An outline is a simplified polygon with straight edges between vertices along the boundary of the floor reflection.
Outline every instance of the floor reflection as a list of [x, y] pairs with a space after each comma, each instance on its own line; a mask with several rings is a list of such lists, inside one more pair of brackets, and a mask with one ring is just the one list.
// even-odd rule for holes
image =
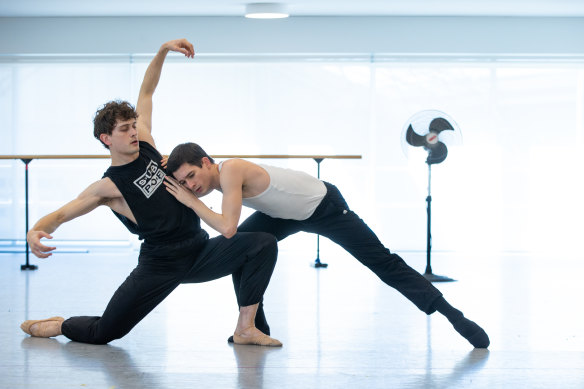
[[282, 352], [282, 348], [265, 347], [261, 347], [246, 345], [231, 344], [236, 361], [238, 370], [237, 383], [237, 388], [244, 388], [264, 389], [264, 372], [268, 355]]
[[63, 343], [53, 338], [45, 338], [27, 337], [22, 340], [21, 345], [27, 356], [28, 361], [45, 357], [49, 358], [57, 365], [56, 361], [64, 361], [68, 365], [67, 382], [73, 382], [75, 378], [70, 376], [72, 371], [80, 377], [83, 385], [89, 385], [88, 381], [99, 380], [95, 373], [102, 372], [108, 387], [123, 388], [129, 387], [146, 388], [163, 388], [162, 384], [156, 379], [155, 375], [139, 368], [127, 351], [122, 348], [110, 345], [91, 345], [70, 341]]
[[[578, 281], [584, 262], [554, 257], [553, 267], [547, 258], [517, 256], [485, 259], [482, 267], [488, 274], [476, 272], [477, 260], [467, 262], [451, 256], [440, 257], [443, 273], [455, 276], [460, 281], [439, 286], [449, 301], [486, 329], [492, 341], [489, 350], [474, 349], [456, 333], [449, 322], [440, 315], [425, 316], [399, 293], [383, 284], [353, 259], [333, 252], [334, 261], [325, 271], [299, 265], [297, 256], [283, 251], [265, 300], [272, 333], [285, 344], [281, 349], [226, 344], [237, 316], [230, 279], [180, 288], [158, 307], [127, 336], [104, 347], [71, 342], [63, 336], [53, 339], [30, 338], [18, 328], [24, 319], [102, 312], [112, 292], [135, 263], [135, 256], [97, 254], [79, 257], [55, 256], [36, 272], [20, 272], [21, 257], [4, 257], [0, 263], [0, 336], [3, 351], [0, 356], [0, 388], [23, 389], [78, 387], [159, 389], [200, 388], [367, 388], [445, 388], [470, 387], [477, 389], [532, 387], [584, 388], [584, 339], [581, 335], [584, 327], [584, 315], [576, 309], [578, 296], [584, 295], [584, 284]], [[424, 256], [411, 256], [414, 267], [424, 263]]]
[[[425, 371], [414, 380], [407, 380], [403, 383], [404, 387], [431, 389], [435, 389], [465, 387], [474, 381], [480, 373], [482, 369], [486, 367], [490, 352], [488, 349], [473, 349], [464, 355], [457, 352], [452, 353], [445, 350], [436, 350], [434, 353], [432, 349], [429, 345], [426, 354]], [[415, 370], [416, 360], [412, 365], [412, 370]]]

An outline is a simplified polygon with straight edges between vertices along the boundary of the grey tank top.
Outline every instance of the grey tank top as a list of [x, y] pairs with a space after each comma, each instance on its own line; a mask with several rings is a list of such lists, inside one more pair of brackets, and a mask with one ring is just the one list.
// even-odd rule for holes
[[[298, 220], [304, 220], [310, 217], [323, 199], [327, 191], [323, 182], [312, 176], [304, 172], [283, 168], [267, 165], [258, 165], [266, 170], [270, 178], [270, 183], [267, 189], [260, 194], [253, 197], [241, 199], [244, 205], [275, 218]], [[219, 172], [222, 166], [222, 161], [219, 165]]]

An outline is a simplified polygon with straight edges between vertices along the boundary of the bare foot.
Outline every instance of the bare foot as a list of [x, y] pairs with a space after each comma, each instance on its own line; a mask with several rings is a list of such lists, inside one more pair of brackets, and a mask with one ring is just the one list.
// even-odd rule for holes
[[28, 320], [22, 323], [20, 327], [26, 333], [32, 336], [39, 337], [44, 337], [44, 338], [57, 336], [62, 334], [61, 329], [62, 324], [65, 319], [61, 317], [52, 317], [52, 318], [41, 320]]
[[233, 340], [235, 344], [246, 345], [254, 345], [276, 347], [282, 347], [282, 343], [276, 339], [270, 337], [259, 330], [255, 327], [250, 327], [242, 331], [234, 333]]

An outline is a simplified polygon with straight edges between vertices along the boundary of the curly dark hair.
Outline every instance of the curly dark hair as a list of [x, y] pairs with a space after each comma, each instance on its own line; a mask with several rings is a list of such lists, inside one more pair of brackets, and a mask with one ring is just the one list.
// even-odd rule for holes
[[100, 140], [100, 134], [106, 134], [111, 135], [117, 120], [123, 121], [137, 118], [137, 114], [135, 108], [128, 102], [119, 100], [115, 100], [106, 103], [97, 111], [93, 120], [94, 126], [94, 137], [100, 141], [106, 149], [110, 148]]

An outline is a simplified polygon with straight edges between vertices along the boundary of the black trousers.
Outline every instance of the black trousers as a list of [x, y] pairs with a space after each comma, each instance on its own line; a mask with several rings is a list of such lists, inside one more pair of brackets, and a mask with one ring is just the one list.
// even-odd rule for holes
[[[425, 313], [430, 314], [436, 310], [431, 306], [435, 300], [442, 296], [441, 292], [436, 288], [418, 272], [406, 264], [402, 258], [386, 249], [374, 233], [357, 214], [351, 211], [339, 190], [332, 184], [325, 182], [327, 193], [311, 217], [302, 221], [273, 218], [260, 212], [255, 212], [238, 227], [238, 231], [245, 232], [260, 231], [274, 234], [278, 241], [300, 231], [316, 233], [326, 237], [338, 244], [375, 273], [381, 280], [401, 293]], [[264, 313], [259, 310], [256, 318], [264, 317]], [[261, 329], [257, 320], [256, 325]]]
[[277, 243], [273, 235], [262, 233], [238, 233], [230, 239], [219, 237], [208, 239], [206, 232], [202, 231], [197, 237], [174, 244], [155, 246], [143, 243], [140, 250], [139, 263], [114, 294], [101, 317], [97, 316], [84, 316], [72, 317], [64, 321], [62, 327], [63, 335], [74, 341], [96, 344], [104, 344], [124, 336], [175, 289], [180, 283], [199, 283], [214, 280], [232, 274], [234, 279], [238, 279], [237, 301], [240, 306], [247, 306], [261, 302], [274, 268], [277, 256]]

